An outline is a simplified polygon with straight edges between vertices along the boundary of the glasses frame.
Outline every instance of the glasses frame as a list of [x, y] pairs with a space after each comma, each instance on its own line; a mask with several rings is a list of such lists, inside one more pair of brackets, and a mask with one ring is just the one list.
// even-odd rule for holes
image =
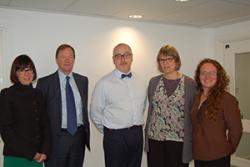
[[210, 77], [214, 77], [213, 78], [217, 77], [217, 72], [216, 71], [212, 71], [206, 72], [208, 71], [204, 71], [200, 72], [200, 77], [208, 77], [206, 76]]
[[122, 58], [127, 59], [131, 58], [133, 54], [128, 52], [126, 52], [122, 54], [118, 53], [114, 55], [114, 58], [117, 59], [121, 60]]
[[159, 58], [159, 62], [163, 63], [166, 62], [174, 62], [175, 59], [172, 57], [169, 57], [165, 58]]

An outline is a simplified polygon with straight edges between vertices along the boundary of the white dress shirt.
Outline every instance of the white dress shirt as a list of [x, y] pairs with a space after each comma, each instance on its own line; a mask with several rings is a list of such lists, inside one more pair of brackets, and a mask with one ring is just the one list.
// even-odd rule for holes
[[120, 129], [130, 127], [134, 125], [141, 125], [144, 123], [144, 119], [143, 114], [145, 110], [146, 104], [146, 92], [147, 92], [145, 83], [139, 79], [137, 77], [133, 72], [131, 78], [127, 77], [121, 80], [121, 71], [115, 70], [105, 76], [100, 80], [97, 83], [94, 90], [91, 101], [90, 110], [90, 115], [93, 122], [99, 131], [103, 133], [103, 128], [104, 126], [111, 129]]
[[[83, 124], [82, 111], [82, 103], [80, 94], [76, 84], [72, 73], [71, 72], [68, 76], [70, 77], [69, 82], [70, 85], [72, 89], [74, 95], [76, 110], [77, 122], [77, 126], [79, 126]], [[58, 71], [60, 82], [61, 93], [62, 109], [62, 117], [61, 128], [67, 129], [67, 114], [66, 97], [66, 75], [59, 70]]]

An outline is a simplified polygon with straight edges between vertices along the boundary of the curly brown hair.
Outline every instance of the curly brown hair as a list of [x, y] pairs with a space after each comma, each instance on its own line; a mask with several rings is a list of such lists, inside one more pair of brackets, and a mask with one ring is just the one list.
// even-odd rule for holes
[[208, 115], [210, 119], [216, 120], [218, 112], [221, 110], [220, 107], [220, 101], [222, 93], [226, 90], [229, 84], [229, 78], [226, 73], [226, 72], [222, 66], [219, 62], [213, 59], [207, 58], [206, 58], [202, 60], [198, 65], [195, 72], [195, 80], [197, 84], [197, 88], [198, 90], [200, 95], [202, 94], [203, 90], [203, 88], [200, 79], [200, 70], [203, 64], [207, 63], [212, 64], [216, 67], [217, 71], [217, 79], [216, 84], [208, 91], [209, 95], [207, 99], [207, 103], [208, 107], [206, 112], [205, 115]]

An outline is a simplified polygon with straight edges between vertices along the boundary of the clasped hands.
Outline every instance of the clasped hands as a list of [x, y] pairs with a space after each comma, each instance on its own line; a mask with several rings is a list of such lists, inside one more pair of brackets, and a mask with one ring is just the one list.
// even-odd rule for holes
[[45, 160], [47, 159], [47, 155], [42, 153], [36, 153], [33, 159], [39, 163], [41, 163]]

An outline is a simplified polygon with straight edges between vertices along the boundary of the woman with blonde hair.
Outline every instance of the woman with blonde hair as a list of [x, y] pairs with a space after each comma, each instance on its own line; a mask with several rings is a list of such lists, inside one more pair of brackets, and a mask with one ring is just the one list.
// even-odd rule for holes
[[162, 74], [152, 78], [149, 83], [148, 90], [148, 102], [149, 100], [148, 114], [145, 132], [146, 147], [145, 148], [147, 152], [148, 167], [188, 167], [189, 162], [192, 160], [192, 131], [190, 116], [193, 100], [196, 90], [196, 86], [194, 80], [179, 72], [181, 66], [181, 62], [179, 54], [176, 49], [176, 48], [170, 45], [165, 45], [160, 49], [157, 57], [158, 69]]

